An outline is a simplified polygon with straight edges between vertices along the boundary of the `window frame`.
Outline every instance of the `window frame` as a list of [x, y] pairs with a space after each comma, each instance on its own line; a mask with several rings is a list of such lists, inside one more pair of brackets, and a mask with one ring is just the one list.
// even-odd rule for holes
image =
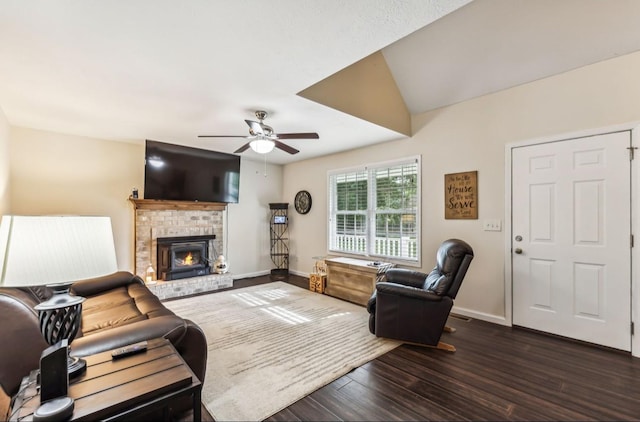
[[[327, 249], [330, 254], [337, 254], [367, 260], [375, 260], [394, 263], [409, 266], [421, 267], [421, 211], [422, 195], [421, 186], [422, 182], [421, 171], [421, 156], [417, 155], [387, 161], [371, 163], [352, 167], [331, 170], [327, 171], [327, 213], [328, 217], [327, 234]], [[376, 173], [382, 169], [390, 169], [411, 164], [416, 164], [415, 224], [416, 239], [415, 244], [415, 257], [408, 256], [402, 257], [382, 254], [375, 251], [377, 207]], [[336, 187], [333, 181], [335, 176], [365, 172], [367, 183], [367, 208], [365, 212], [367, 225], [366, 232], [366, 250], [362, 253], [338, 249], [334, 246], [337, 236], [334, 230], [335, 221], [337, 217], [337, 199], [335, 195]], [[363, 214], [358, 210], [345, 212], [341, 214]], [[400, 213], [406, 213], [407, 208], [396, 211]]]

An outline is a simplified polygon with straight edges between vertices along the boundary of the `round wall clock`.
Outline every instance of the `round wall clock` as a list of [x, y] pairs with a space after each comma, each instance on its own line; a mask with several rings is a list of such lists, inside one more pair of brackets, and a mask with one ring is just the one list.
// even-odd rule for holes
[[305, 190], [301, 190], [296, 194], [294, 204], [296, 211], [301, 214], [305, 214], [309, 212], [311, 208], [312, 203], [312, 199], [310, 193]]

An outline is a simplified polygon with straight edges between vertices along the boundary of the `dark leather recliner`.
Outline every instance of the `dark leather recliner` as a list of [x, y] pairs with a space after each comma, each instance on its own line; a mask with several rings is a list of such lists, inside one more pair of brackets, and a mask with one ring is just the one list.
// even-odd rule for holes
[[[455, 347], [440, 341], [441, 333], [445, 330], [446, 322], [456, 296], [474, 255], [471, 246], [459, 239], [450, 239], [443, 242], [437, 252], [437, 262], [435, 268], [428, 274], [422, 272], [396, 268], [386, 270], [386, 280], [377, 284], [376, 289], [367, 303], [367, 309], [370, 315], [369, 322], [369, 331], [379, 337], [390, 338], [410, 343], [434, 347], [453, 352]], [[447, 327], [450, 332], [454, 331]]]

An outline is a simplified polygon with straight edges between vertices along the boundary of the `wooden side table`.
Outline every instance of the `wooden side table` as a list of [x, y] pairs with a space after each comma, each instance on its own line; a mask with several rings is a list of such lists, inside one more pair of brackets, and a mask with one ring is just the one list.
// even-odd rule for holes
[[[195, 421], [201, 421], [201, 396], [202, 384], [168, 340], [160, 338], [148, 341], [148, 348], [146, 352], [112, 360], [110, 351], [96, 354], [85, 358], [87, 362], [87, 371], [70, 382], [68, 395], [74, 399], [74, 410], [71, 421], [96, 420], [127, 420], [140, 417], [161, 410], [166, 421], [170, 419], [170, 407], [175, 400], [191, 397], [193, 404], [193, 416]], [[10, 421], [32, 421], [34, 412], [40, 404], [40, 398], [36, 383], [39, 370], [35, 370], [23, 379], [20, 391], [15, 398], [11, 412]]]
[[386, 270], [395, 266], [395, 264], [382, 262], [375, 266], [372, 261], [355, 259], [343, 257], [326, 259], [327, 273], [326, 285], [324, 293], [336, 297], [350, 301], [365, 306], [375, 289], [376, 283], [383, 279]]

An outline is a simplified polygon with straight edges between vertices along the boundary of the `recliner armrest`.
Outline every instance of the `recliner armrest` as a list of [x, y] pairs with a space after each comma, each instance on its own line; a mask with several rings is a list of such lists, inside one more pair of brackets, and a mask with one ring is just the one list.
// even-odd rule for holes
[[71, 290], [75, 295], [88, 297], [107, 291], [134, 283], [143, 283], [143, 281], [137, 276], [127, 271], [118, 271], [118, 272], [100, 277], [93, 278], [85, 280], [78, 281], [72, 284]]
[[381, 282], [376, 285], [376, 289], [379, 295], [384, 294], [388, 294], [407, 297], [436, 302], [442, 301], [442, 297], [432, 292], [418, 288], [390, 282]]
[[422, 288], [426, 279], [428, 275], [426, 273], [400, 268], [390, 268], [385, 273], [385, 281], [400, 284], [417, 288]]
[[377, 290], [374, 290], [371, 296], [366, 305], [366, 308], [369, 314], [375, 314], [375, 311], [377, 299]]

